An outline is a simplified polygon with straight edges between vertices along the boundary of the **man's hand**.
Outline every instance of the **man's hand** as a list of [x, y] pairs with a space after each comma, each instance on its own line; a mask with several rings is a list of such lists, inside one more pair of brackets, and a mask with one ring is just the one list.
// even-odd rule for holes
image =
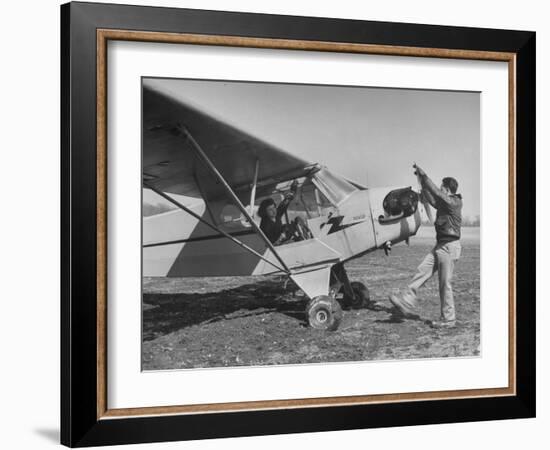
[[415, 170], [415, 175], [417, 175], [421, 177], [426, 176], [426, 172], [420, 167], [415, 163], [414, 165], [413, 163], [413, 167]]

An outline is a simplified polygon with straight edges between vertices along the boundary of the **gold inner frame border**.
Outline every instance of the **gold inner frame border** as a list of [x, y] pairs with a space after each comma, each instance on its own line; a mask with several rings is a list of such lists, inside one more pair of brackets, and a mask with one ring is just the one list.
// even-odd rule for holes
[[[97, 163], [96, 167], [97, 175], [97, 275], [97, 419], [113, 419], [126, 417], [229, 412], [305, 408], [436, 400], [507, 396], [516, 395], [516, 186], [516, 53], [437, 48], [431, 48], [319, 41], [309, 41], [233, 36], [154, 32], [110, 29], [98, 29], [96, 53]], [[508, 191], [509, 214], [508, 233], [509, 261], [509, 300], [508, 387], [497, 388], [402, 393], [386, 394], [255, 401], [190, 405], [156, 406], [133, 408], [108, 409], [107, 397], [107, 226], [107, 45], [109, 40], [223, 46], [272, 49], [372, 54], [397, 56], [446, 58], [457, 59], [498, 61], [507, 62], [509, 78], [508, 145], [509, 160], [508, 167], [509, 186]]]

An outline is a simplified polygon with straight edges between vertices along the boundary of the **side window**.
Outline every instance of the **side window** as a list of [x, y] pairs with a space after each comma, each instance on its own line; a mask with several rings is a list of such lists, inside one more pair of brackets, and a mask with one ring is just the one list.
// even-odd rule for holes
[[327, 195], [334, 205], [338, 205], [352, 194], [357, 188], [343, 178], [333, 174], [325, 168], [323, 168], [314, 174], [315, 184]]
[[301, 216], [305, 219], [309, 220], [323, 215], [323, 216], [328, 214], [327, 210], [332, 209], [332, 205], [317, 187], [307, 178], [298, 190], [297, 194], [291, 203], [288, 209], [288, 215], [290, 220], [297, 216]]
[[246, 218], [239, 208], [235, 204], [228, 203], [221, 207], [218, 223], [222, 228], [229, 230], [236, 230], [244, 228], [250, 228], [251, 226], [248, 222]]
[[[281, 218], [283, 223], [291, 222], [298, 216], [306, 221], [327, 215], [335, 209], [332, 204], [317, 186], [308, 178], [298, 179], [299, 185], [295, 196], [288, 206], [286, 211]], [[251, 225], [242, 212], [230, 199], [220, 199], [207, 203], [207, 210], [214, 224], [229, 232], [250, 229]], [[261, 219], [258, 214], [258, 210], [262, 201], [268, 198], [273, 199], [276, 205], [280, 205], [289, 189], [293, 180], [289, 180], [274, 187], [269, 193], [264, 192], [256, 197], [252, 209], [249, 203], [249, 192], [240, 193], [239, 197], [256, 223], [260, 225]]]
[[[292, 221], [299, 216], [305, 220], [313, 219], [322, 215], [326, 216], [329, 210], [333, 210], [332, 205], [318, 188], [313, 184], [309, 178], [298, 178], [299, 186], [295, 196], [288, 206], [286, 212], [281, 218], [282, 222]], [[262, 201], [268, 198], [273, 199], [276, 205], [280, 205], [289, 189], [293, 179], [283, 184], [279, 185], [276, 190], [269, 195], [264, 195], [256, 198], [253, 218], [260, 220], [257, 214], [258, 208]]]

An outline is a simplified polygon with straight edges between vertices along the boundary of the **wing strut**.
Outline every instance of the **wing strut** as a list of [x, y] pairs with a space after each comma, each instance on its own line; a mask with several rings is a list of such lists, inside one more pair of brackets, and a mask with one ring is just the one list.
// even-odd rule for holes
[[250, 214], [252, 215], [254, 211], [254, 206], [256, 194], [257, 182], [258, 175], [259, 169], [259, 160], [256, 160], [255, 167], [253, 183], [251, 191], [250, 206]]
[[240, 200], [234, 192], [230, 185], [226, 181], [191, 134], [186, 128], [180, 125], [178, 128], [193, 145], [192, 146], [201, 160], [211, 171], [220, 182], [235, 203], [251, 225], [258, 234], [264, 241], [273, 254], [285, 269], [285, 272], [290, 273], [290, 270], [278, 253], [271, 242], [265, 235], [261, 229], [256, 223]]
[[288, 270], [284, 269], [270, 261], [262, 255], [235, 237], [209, 222], [187, 207], [165, 193], [150, 185], [144, 182], [144, 186], [152, 190], [159, 195], [179, 208], [183, 210], [218, 233], [229, 239], [241, 247], [258, 257], [277, 269], [288, 274], [291, 273]]

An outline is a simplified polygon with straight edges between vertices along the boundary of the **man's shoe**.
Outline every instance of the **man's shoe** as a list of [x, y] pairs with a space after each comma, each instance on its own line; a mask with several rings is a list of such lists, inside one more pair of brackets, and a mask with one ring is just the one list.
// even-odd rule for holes
[[401, 298], [395, 295], [389, 295], [389, 299], [393, 306], [405, 317], [409, 317], [414, 318], [418, 317], [418, 314], [414, 306], [407, 302]]
[[456, 327], [456, 320], [447, 321], [443, 320], [438, 320], [440, 321], [432, 321], [430, 324], [431, 327], [437, 329], [452, 328]]

